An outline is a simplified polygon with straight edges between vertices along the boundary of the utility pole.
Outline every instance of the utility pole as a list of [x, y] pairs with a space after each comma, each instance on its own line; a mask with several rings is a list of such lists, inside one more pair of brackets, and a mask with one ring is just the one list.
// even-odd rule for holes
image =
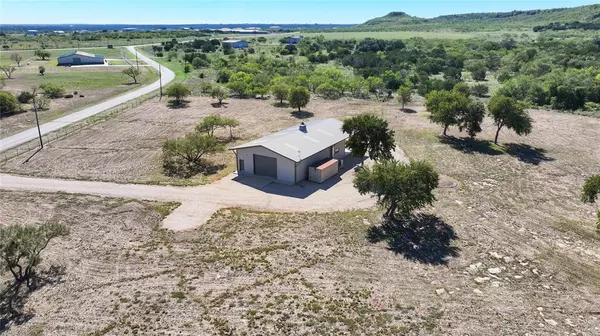
[[34, 109], [36, 118], [36, 122], [38, 131], [40, 146], [42, 150], [43, 148], [43, 144], [41, 132], [39, 123], [38, 112], [38, 104], [34, 102]]

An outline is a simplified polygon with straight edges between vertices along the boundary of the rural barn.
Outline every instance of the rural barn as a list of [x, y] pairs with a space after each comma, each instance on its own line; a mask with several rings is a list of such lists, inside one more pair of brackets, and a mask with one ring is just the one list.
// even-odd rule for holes
[[248, 46], [248, 42], [241, 40], [225, 40], [221, 42], [223, 46], [227, 45], [231, 45], [232, 48], [247, 48]]
[[64, 54], [57, 57], [58, 65], [82, 65], [101, 64], [105, 64], [104, 55], [96, 55], [80, 51], [74, 51]]
[[[256, 175], [269, 177], [286, 184], [294, 184], [309, 178], [309, 169], [323, 167], [326, 171], [318, 174], [319, 183], [337, 173], [340, 166], [338, 160], [345, 158], [345, 141], [349, 135], [342, 132], [342, 122], [335, 119], [326, 119], [302, 123], [298, 126], [294, 126], [256, 140], [231, 148], [236, 153], [237, 169], [239, 175]], [[333, 159], [335, 163], [323, 164]], [[332, 175], [331, 170], [335, 170]]]

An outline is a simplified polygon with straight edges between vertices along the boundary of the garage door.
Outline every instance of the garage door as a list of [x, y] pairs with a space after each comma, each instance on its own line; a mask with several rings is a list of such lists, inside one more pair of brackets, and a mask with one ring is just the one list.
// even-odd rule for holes
[[277, 179], [277, 159], [275, 158], [254, 154], [254, 175], [258, 175], [271, 177]]

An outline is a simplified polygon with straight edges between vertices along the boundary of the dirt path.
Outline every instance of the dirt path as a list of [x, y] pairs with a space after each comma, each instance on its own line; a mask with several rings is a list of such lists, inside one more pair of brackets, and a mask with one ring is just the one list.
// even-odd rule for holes
[[[39, 126], [43, 135], [50, 133], [70, 124], [77, 122], [126, 102], [140, 97], [158, 89], [160, 85], [160, 80], [134, 91], [118, 96], [114, 98], [78, 111]], [[21, 144], [25, 143], [38, 137], [38, 132], [37, 128], [32, 128], [27, 130], [0, 140], [0, 152], [17, 146]], [[138, 57], [143, 61], [156, 69], [161, 71], [162, 75], [162, 84], [165, 85], [172, 81], [175, 77], [174, 72], [165, 67], [159, 67], [158, 63], [138, 52]], [[130, 46], [126, 49], [135, 54], [136, 52], [134, 46]]]
[[353, 171], [349, 170], [323, 184], [318, 184], [305, 181], [293, 186], [282, 185], [257, 177], [240, 177], [234, 174], [230, 175], [216, 183], [210, 185], [194, 187], [182, 187], [129, 184], [121, 184], [105, 182], [49, 179], [0, 174], [0, 185], [1, 189], [53, 192], [59, 192], [162, 201], [177, 201], [183, 203], [164, 220], [163, 227], [174, 230], [184, 230], [196, 228], [206, 222], [215, 211], [223, 207], [233, 207], [238, 206], [252, 209], [291, 212], [299, 211], [310, 212], [326, 212], [369, 208], [375, 205], [371, 197], [359, 195], [353, 187], [352, 182]]

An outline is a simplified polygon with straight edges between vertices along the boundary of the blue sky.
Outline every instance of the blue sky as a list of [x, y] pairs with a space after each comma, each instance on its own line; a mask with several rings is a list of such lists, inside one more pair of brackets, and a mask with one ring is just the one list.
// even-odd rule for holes
[[568, 7], [598, 3], [598, 0], [593, 1], [565, 0], [561, 1], [549, 0], [501, 0], [497, 1], [489, 0], [356, 0], [0, 0], [0, 24], [16, 24], [79, 23], [100, 24], [104, 23], [143, 24], [214, 23], [232, 24], [239, 23], [361, 23], [371, 18], [384, 15], [391, 11], [403, 11], [411, 15], [423, 17], [433, 17], [438, 15], [477, 12], [487, 12], [545, 8]]

